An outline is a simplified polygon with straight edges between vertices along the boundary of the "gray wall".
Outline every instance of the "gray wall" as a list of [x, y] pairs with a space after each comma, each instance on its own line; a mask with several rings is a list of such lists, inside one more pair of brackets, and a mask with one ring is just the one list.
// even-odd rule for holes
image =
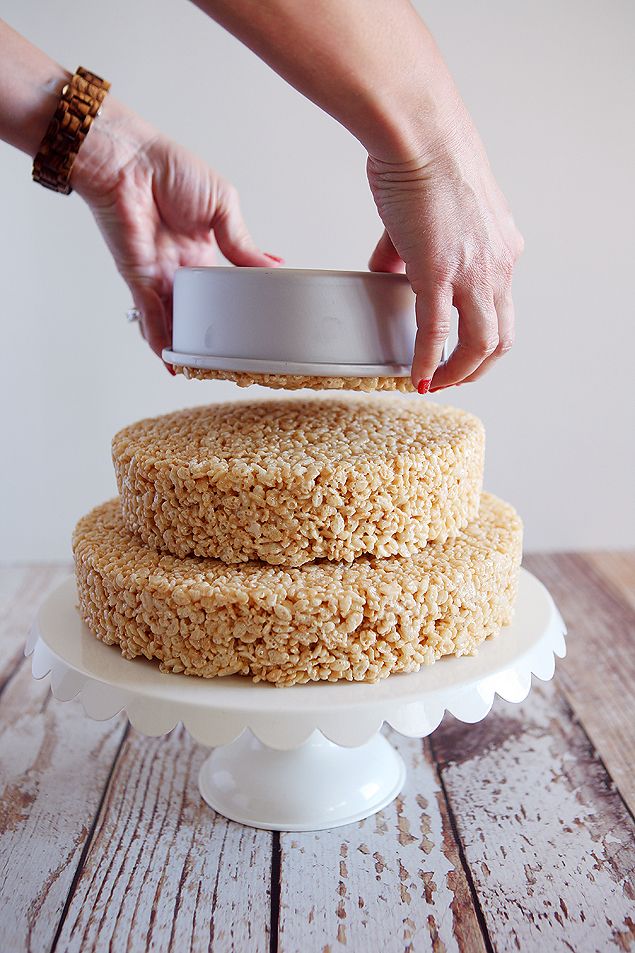
[[[486, 378], [447, 397], [482, 416], [488, 431], [486, 486], [514, 502], [525, 519], [527, 549], [624, 546], [635, 541], [633, 503], [633, 254], [634, 77], [632, 59], [635, 7], [631, 2], [474, 2], [456, 0], [451, 4], [417, 4], [438, 39], [488, 147], [492, 164], [515, 212], [528, 246], [516, 279], [518, 329], [516, 349]], [[108, 450], [112, 433], [130, 421], [186, 405], [248, 396], [231, 385], [172, 380], [123, 318], [130, 299], [80, 198], [55, 196], [31, 184], [28, 158], [0, 145], [0, 274], [2, 278], [2, 398], [3, 496], [0, 560], [66, 559], [73, 523], [87, 508], [116, 492]], [[81, 0], [45, 4], [31, 0], [4, 0], [3, 17], [69, 68], [86, 65], [112, 80], [113, 91], [236, 183], [255, 240], [296, 267], [362, 268], [381, 229], [365, 182], [363, 150], [348, 134], [184, 0]]]

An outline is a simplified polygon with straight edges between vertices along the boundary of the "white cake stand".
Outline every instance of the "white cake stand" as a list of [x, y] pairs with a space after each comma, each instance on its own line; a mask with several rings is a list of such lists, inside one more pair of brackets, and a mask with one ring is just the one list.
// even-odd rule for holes
[[200, 794], [211, 807], [236, 822], [271, 830], [300, 831], [325, 829], [357, 821], [383, 809], [400, 791], [406, 778], [403, 760], [380, 732], [384, 721], [406, 736], [427, 737], [439, 724], [446, 710], [462, 721], [473, 723], [487, 716], [496, 694], [513, 703], [523, 700], [530, 690], [532, 673], [544, 681], [553, 677], [556, 656], [565, 656], [565, 625], [547, 590], [529, 573], [522, 570], [514, 622], [495, 639], [484, 642], [476, 657], [446, 658], [414, 674], [396, 675], [375, 685], [360, 683], [310, 684], [281, 689], [237, 676], [208, 680], [160, 673], [156, 665], [145, 660], [123, 660], [118, 648], [106, 646], [94, 638], [77, 615], [74, 579], [65, 580], [46, 600], [33, 627], [25, 652], [32, 657], [32, 675], [38, 679], [49, 675], [53, 697], [65, 702], [78, 696], [88, 717], [104, 721], [124, 709], [133, 727], [150, 736], [163, 735], [182, 722], [195, 740], [216, 748], [200, 768]]

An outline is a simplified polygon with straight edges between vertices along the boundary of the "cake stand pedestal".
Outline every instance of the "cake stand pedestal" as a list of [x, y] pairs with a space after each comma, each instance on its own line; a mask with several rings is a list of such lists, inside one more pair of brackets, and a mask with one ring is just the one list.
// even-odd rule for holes
[[271, 830], [298, 831], [327, 829], [360, 820], [382, 809], [400, 793], [406, 774], [402, 759], [380, 731], [384, 722], [406, 736], [426, 737], [439, 725], [446, 710], [463, 722], [476, 722], [487, 716], [496, 694], [510, 702], [521, 702], [530, 691], [532, 674], [546, 681], [553, 676], [556, 656], [565, 656], [565, 625], [548, 592], [534, 576], [522, 570], [514, 622], [496, 638], [485, 642], [475, 657], [447, 657], [415, 674], [395, 675], [375, 685], [345, 682], [300, 685], [283, 689], [237, 676], [207, 680], [160, 673], [156, 664], [143, 659], [123, 660], [118, 648], [97, 641], [76, 613], [75, 581], [70, 577], [49, 596], [39, 613], [26, 646], [35, 679], [49, 676], [53, 697], [65, 702], [78, 696], [88, 717], [103, 721], [124, 710], [134, 728], [150, 736], [164, 735], [181, 722], [196, 740], [215, 749], [200, 769], [200, 794], [211, 807], [236, 822]]

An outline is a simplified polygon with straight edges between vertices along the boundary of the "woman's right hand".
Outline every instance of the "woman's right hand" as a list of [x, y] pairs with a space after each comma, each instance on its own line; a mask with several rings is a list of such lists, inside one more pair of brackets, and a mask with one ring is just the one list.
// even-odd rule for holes
[[[194, 0], [273, 67], [277, 72], [341, 123], [362, 143], [368, 154], [368, 178], [385, 230], [369, 264], [376, 271], [406, 271], [417, 297], [418, 333], [412, 371], [413, 384], [423, 390], [474, 380], [512, 345], [514, 320], [511, 292], [511, 273], [523, 243], [489, 167], [484, 149], [436, 44], [411, 0], [317, 0], [310, 12], [304, 0], [270, 0], [262, 5], [249, 0]], [[459, 310], [459, 345], [446, 363], [439, 365], [449, 329], [453, 303]]]
[[[477, 379], [511, 348], [514, 336], [514, 312], [511, 290], [513, 268], [523, 249], [523, 241], [490, 168], [480, 140], [466, 113], [462, 109], [450, 140], [437, 146], [431, 155], [414, 149], [400, 161], [384, 161], [369, 156], [367, 166], [369, 183], [385, 229], [370, 259], [371, 271], [405, 271], [416, 294], [417, 335], [412, 370], [413, 385], [422, 393]], [[446, 363], [440, 363], [444, 344], [450, 331], [451, 308], [454, 304], [459, 314], [458, 344]]]

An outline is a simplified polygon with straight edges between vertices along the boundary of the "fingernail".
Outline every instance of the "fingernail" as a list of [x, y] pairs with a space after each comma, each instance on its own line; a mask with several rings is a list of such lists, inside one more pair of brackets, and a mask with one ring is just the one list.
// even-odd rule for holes
[[418, 394], [425, 395], [430, 389], [431, 379], [421, 379], [418, 384], [417, 389]]
[[176, 372], [171, 364], [164, 362], [164, 365], [168, 371], [172, 376], [176, 376]]
[[282, 258], [278, 256], [268, 253], [264, 252], [265, 256], [274, 261], [275, 261], [280, 264], [283, 264], [285, 260]]

